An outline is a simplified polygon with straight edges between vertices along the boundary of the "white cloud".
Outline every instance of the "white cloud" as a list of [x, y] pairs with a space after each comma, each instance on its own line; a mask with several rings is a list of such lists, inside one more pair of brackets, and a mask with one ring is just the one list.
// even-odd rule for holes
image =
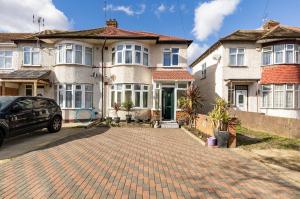
[[196, 43], [193, 43], [188, 47], [187, 52], [187, 58], [188, 64], [190, 64], [198, 58], [204, 51], [208, 49], [208, 45], [206, 44], [201, 45]]
[[157, 9], [153, 12], [157, 15], [155, 16], [158, 16], [159, 18], [160, 14], [167, 12], [169, 12], [174, 13], [175, 11], [175, 5], [172, 5], [168, 6], [162, 3], [156, 8]]
[[56, 8], [52, 0], [0, 0], [1, 9], [0, 16], [0, 31], [11, 32], [38, 32], [38, 24], [33, 24], [32, 19], [33, 14], [43, 17], [45, 20], [45, 26], [41, 29], [70, 29], [72, 24], [70, 20], [66, 17], [64, 13]]
[[209, 2], [205, 2], [199, 5], [195, 10], [194, 24], [193, 33], [196, 38], [201, 41], [204, 40], [210, 35], [215, 32], [219, 31], [222, 25], [225, 16], [232, 14], [235, 10], [240, 1], [241, 0], [214, 0]]
[[115, 6], [111, 4], [109, 4], [102, 10], [114, 11], [119, 12], [123, 12], [128, 15], [130, 16], [139, 15], [143, 14], [146, 8], [146, 5], [145, 4], [141, 4], [139, 10], [133, 10], [131, 6], [125, 6], [123, 5]]

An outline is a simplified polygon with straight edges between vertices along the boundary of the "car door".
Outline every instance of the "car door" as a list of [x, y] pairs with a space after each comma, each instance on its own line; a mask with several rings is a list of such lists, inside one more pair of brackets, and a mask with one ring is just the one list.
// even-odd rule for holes
[[33, 124], [34, 119], [33, 116], [33, 109], [32, 111], [33, 106], [32, 99], [28, 98], [21, 98], [17, 100], [11, 105], [8, 117], [11, 134], [16, 135], [24, 133], [27, 133]]
[[36, 125], [35, 127], [38, 129], [38, 128], [42, 128], [46, 126], [47, 126], [50, 117], [49, 108], [48, 110], [49, 105], [49, 101], [47, 99], [41, 98], [35, 98], [33, 101], [33, 113], [34, 121]]

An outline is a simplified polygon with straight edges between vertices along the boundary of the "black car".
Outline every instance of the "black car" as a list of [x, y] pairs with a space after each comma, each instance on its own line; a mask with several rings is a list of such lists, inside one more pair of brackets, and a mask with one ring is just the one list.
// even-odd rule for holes
[[0, 96], [0, 147], [3, 142], [4, 138], [15, 136], [26, 133], [31, 132], [35, 130], [47, 128], [50, 133], [58, 132], [61, 128], [62, 124], [62, 115], [61, 110], [57, 103], [52, 99], [41, 97], [30, 97], [8, 96]]

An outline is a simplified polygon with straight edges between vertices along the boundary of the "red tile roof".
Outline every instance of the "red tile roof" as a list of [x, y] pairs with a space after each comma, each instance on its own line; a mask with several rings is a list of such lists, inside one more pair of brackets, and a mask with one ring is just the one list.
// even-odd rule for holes
[[154, 71], [152, 75], [154, 81], [155, 80], [187, 80], [191, 81], [195, 79], [193, 77], [188, 71], [182, 70], [164, 70], [162, 71]]
[[263, 84], [275, 84], [294, 83], [300, 83], [300, 65], [276, 65], [272, 66], [267, 66], [263, 68], [262, 75], [260, 83]]

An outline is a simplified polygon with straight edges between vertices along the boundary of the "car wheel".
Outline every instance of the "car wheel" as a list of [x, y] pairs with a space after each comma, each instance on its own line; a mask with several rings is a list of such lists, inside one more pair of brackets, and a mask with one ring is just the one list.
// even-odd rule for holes
[[56, 117], [52, 117], [54, 118], [52, 119], [48, 128], [48, 130], [50, 133], [54, 133], [60, 131], [62, 125], [62, 121], [61, 117], [57, 116], [54, 116]]
[[2, 146], [4, 139], [4, 132], [3, 134], [2, 130], [0, 130], [0, 148]]

